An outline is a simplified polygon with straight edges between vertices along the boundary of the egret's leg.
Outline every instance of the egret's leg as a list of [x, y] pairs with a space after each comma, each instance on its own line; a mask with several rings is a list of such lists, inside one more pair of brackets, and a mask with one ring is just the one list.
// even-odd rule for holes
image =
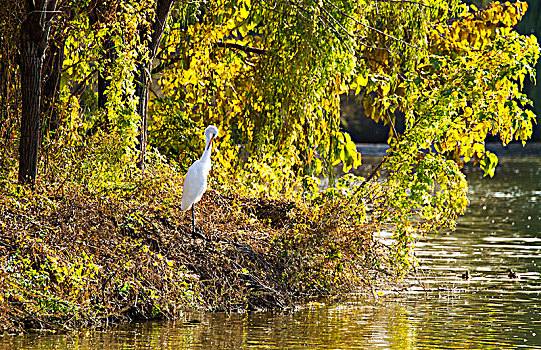
[[195, 233], [195, 215], [194, 211], [195, 203], [192, 206], [192, 233]]

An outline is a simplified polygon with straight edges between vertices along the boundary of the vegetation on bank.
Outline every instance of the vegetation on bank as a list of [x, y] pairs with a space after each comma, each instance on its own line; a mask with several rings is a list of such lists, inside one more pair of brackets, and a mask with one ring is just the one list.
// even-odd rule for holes
[[180, 211], [182, 175], [163, 163], [149, 164], [147, 177], [137, 176], [123, 188], [100, 195], [88, 193], [87, 188], [75, 186], [60, 179], [49, 187], [37, 187], [34, 193], [18, 186], [2, 186], [0, 205], [0, 276], [1, 330], [7, 332], [35, 329], [67, 331], [80, 327], [97, 327], [116, 321], [179, 317], [185, 308], [234, 311], [290, 307], [308, 298], [325, 295], [330, 296], [373, 286], [395, 278], [401, 269], [391, 261], [391, 247], [382, 245], [372, 234], [379, 229], [377, 215], [368, 220], [362, 218], [363, 212], [356, 210], [360, 197], [345, 208], [343, 201], [350, 185], [348, 176], [338, 185], [345, 193], [331, 189], [309, 198], [285, 199], [250, 198], [239, 196], [237, 191], [208, 191], [198, 206], [197, 226], [205, 237], [191, 235], [191, 215]]
[[[524, 78], [534, 79], [540, 49], [534, 36], [521, 36], [512, 29], [527, 10], [527, 3], [492, 3], [481, 9], [455, 1], [243, 0], [221, 1], [128, 0], [124, 1], [8, 0], [0, 10], [0, 308], [0, 327], [5, 331], [38, 328], [65, 330], [123, 319], [174, 317], [185, 307], [224, 310], [283, 307], [315, 295], [331, 295], [401, 276], [412, 266], [415, 239], [430, 232], [452, 227], [467, 205], [467, 185], [461, 166], [471, 160], [492, 176], [498, 159], [484, 148], [487, 134], [499, 135], [503, 144], [530, 138], [534, 117], [529, 99], [521, 92]], [[340, 128], [340, 95], [354, 90], [364, 108], [365, 116], [390, 125], [389, 149], [382, 163], [360, 178], [347, 175], [336, 181], [332, 167], [342, 163], [344, 172], [361, 165], [361, 157], [349, 135]], [[188, 214], [179, 213], [184, 172], [203, 150], [202, 129], [211, 123], [220, 128], [220, 139], [216, 139], [209, 193], [204, 196], [198, 222], [206, 237], [191, 237]], [[393, 241], [385, 245], [375, 237], [382, 232], [392, 233]], [[398, 114], [405, 116], [404, 131], [394, 128]], [[328, 189], [321, 191], [320, 179], [329, 179]]]

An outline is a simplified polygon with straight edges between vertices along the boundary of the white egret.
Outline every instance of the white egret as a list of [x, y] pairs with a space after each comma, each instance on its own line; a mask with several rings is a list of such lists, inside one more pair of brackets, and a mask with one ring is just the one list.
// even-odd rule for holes
[[215, 126], [211, 125], [205, 129], [206, 148], [200, 159], [195, 161], [189, 168], [184, 181], [181, 205], [181, 211], [186, 211], [192, 208], [192, 234], [195, 234], [195, 219], [194, 206], [201, 198], [206, 191], [207, 187], [207, 178], [212, 166], [211, 161], [212, 142], [218, 134], [218, 130]]

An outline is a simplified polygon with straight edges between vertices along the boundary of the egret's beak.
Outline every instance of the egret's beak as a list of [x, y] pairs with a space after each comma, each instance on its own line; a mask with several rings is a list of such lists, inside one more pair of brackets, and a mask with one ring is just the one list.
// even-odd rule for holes
[[215, 138], [215, 135], [212, 135], [209, 142], [208, 148], [211, 148], [212, 146], [212, 144]]

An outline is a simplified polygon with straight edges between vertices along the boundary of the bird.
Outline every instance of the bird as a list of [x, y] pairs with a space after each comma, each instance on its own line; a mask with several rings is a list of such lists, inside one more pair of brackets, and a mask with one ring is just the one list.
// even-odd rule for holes
[[217, 137], [219, 132], [217, 127], [210, 125], [205, 130], [205, 150], [201, 158], [197, 160], [189, 167], [185, 177], [181, 203], [181, 211], [184, 212], [192, 208], [192, 234], [196, 235], [195, 226], [195, 211], [194, 206], [201, 198], [206, 191], [207, 187], [207, 178], [212, 166], [211, 160], [212, 144], [213, 140]]
[[512, 279], [517, 279], [518, 277], [517, 273], [511, 269], [509, 269], [507, 270], [508, 274], [508, 277]]
[[465, 280], [468, 280], [470, 277], [469, 271], [467, 270], [463, 273], [462, 273], [460, 277]]

